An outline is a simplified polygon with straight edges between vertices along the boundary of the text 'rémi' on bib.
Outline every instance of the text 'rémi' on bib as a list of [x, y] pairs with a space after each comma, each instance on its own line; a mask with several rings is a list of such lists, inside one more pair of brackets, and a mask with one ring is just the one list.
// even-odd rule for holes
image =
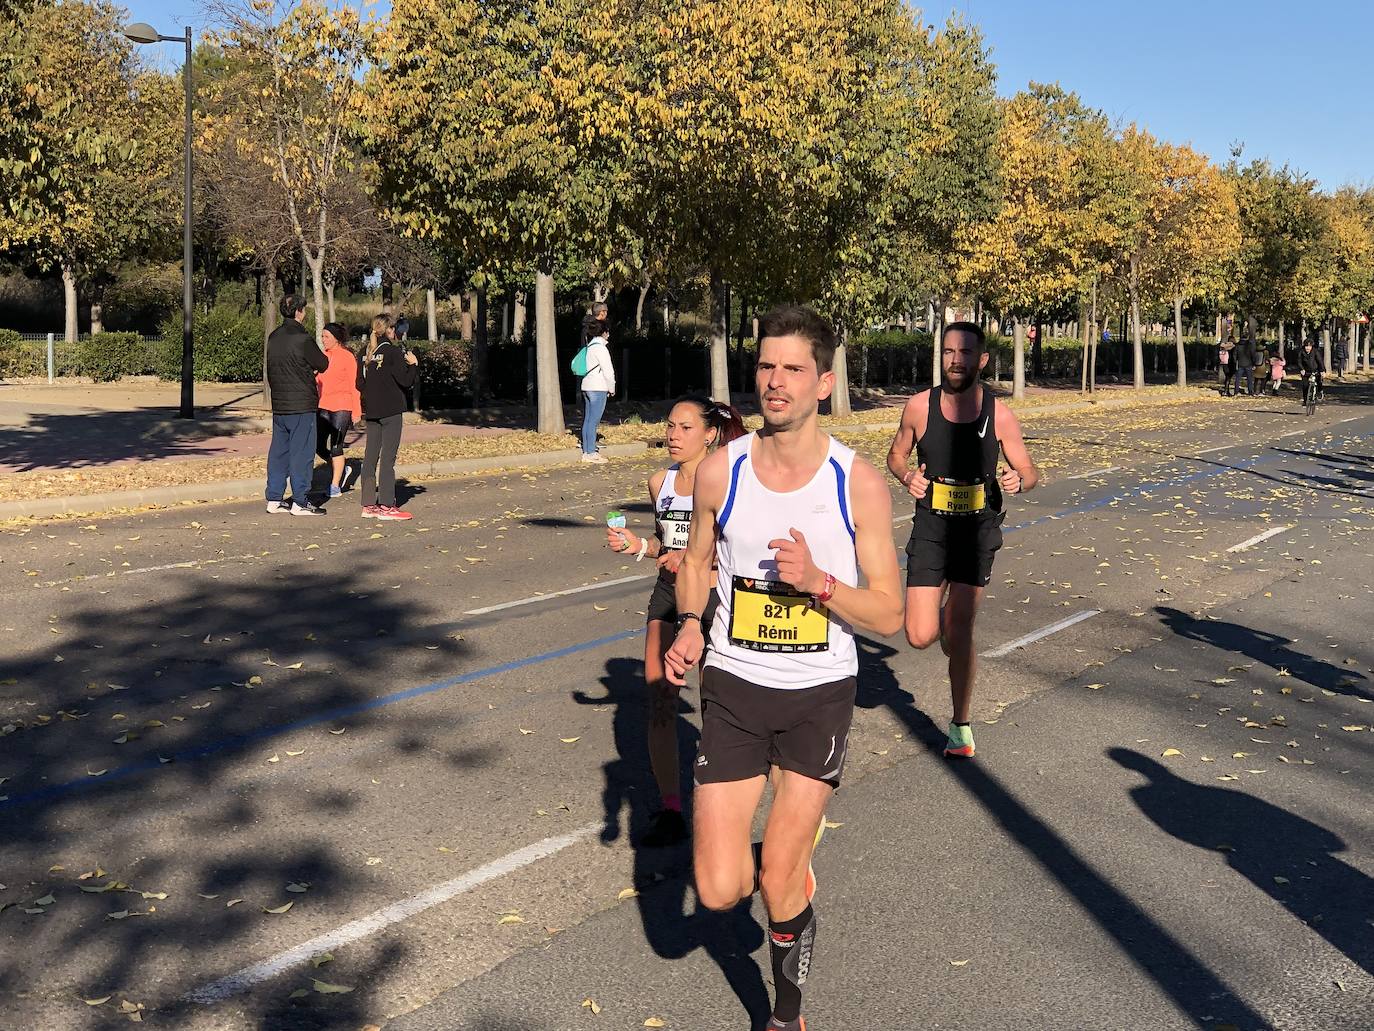
[[762, 652], [823, 652], [829, 649], [829, 619], [825, 609], [815, 605], [810, 597], [781, 582], [735, 576], [732, 583], [730, 641], [743, 648]]

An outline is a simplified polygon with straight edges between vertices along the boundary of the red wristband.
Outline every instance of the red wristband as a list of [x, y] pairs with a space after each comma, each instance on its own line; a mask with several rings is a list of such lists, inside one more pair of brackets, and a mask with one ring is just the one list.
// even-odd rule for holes
[[833, 598], [837, 584], [836, 578], [833, 575], [826, 573], [822, 590], [813, 596], [813, 599], [816, 604], [826, 604]]

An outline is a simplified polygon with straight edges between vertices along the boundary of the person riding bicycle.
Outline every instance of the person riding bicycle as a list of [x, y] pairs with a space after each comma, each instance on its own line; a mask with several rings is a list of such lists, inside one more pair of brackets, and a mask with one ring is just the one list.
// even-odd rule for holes
[[1308, 377], [1315, 374], [1317, 391], [1319, 398], [1323, 392], [1323, 375], [1325, 371], [1321, 352], [1317, 350], [1313, 339], [1309, 338], [1303, 342], [1298, 358], [1298, 365], [1306, 388]]

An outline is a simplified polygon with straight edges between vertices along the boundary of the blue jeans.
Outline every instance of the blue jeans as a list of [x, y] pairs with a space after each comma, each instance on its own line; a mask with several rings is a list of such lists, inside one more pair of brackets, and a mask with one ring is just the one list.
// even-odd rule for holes
[[290, 480], [292, 500], [300, 504], [308, 504], [317, 434], [316, 425], [317, 413], [312, 412], [284, 415], [274, 414], [272, 418], [272, 436], [268, 455], [266, 497], [268, 501], [280, 501], [284, 499], [288, 476]]
[[591, 454], [596, 452], [596, 432], [607, 405], [608, 391], [587, 391], [582, 392], [584, 403], [584, 411], [581, 440], [583, 454]]

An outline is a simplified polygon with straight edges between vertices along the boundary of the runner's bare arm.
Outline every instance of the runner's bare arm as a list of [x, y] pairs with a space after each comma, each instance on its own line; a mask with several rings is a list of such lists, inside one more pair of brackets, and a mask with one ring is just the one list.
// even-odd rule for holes
[[899, 427], [888, 453], [887, 466], [892, 475], [897, 478], [912, 496], [919, 499], [925, 495], [929, 482], [924, 475], [924, 465], [913, 469], [910, 465], [910, 457], [924, 431], [929, 402], [928, 391], [923, 391], [908, 400], [904, 408]]
[[[621, 552], [637, 551], [641, 544], [641, 538], [628, 529], [607, 527], [607, 545], [612, 551]], [[659, 470], [652, 474], [648, 482], [651, 515], [656, 511], [658, 494], [666, 477], [666, 470]], [[651, 558], [656, 557], [661, 551], [660, 543], [656, 536], [648, 538], [646, 554]]]
[[1015, 414], [999, 399], [996, 403], [995, 417], [996, 431], [1005, 457], [1012, 469], [1001, 472], [999, 479], [1002, 490], [1007, 493], [1018, 493], [1033, 489], [1038, 483], [1040, 474], [1029, 453], [1024, 441], [1020, 425]]
[[[895, 633], [902, 628], [904, 597], [899, 585], [898, 565], [892, 538], [891, 498], [885, 481], [876, 468], [857, 457], [852, 466], [850, 492], [855, 530], [855, 547], [859, 568], [868, 586], [862, 588], [835, 582], [833, 595], [825, 605], [846, 621], [884, 636]], [[774, 550], [779, 578], [798, 590], [814, 596], [825, 592], [827, 572], [815, 564], [804, 536], [794, 528], [787, 537], [773, 540], [767, 545]]]
[[[707, 457], [698, 468], [693, 491], [693, 508], [688, 544], [678, 569], [675, 591], [678, 614], [691, 613], [701, 615], [709, 599], [712, 563], [715, 555], [717, 513], [724, 503], [728, 482], [728, 451], [723, 448]], [[677, 635], [665, 658], [668, 678], [671, 683], [683, 686], [688, 671], [700, 658], [705, 644], [699, 620], [689, 620]]]

